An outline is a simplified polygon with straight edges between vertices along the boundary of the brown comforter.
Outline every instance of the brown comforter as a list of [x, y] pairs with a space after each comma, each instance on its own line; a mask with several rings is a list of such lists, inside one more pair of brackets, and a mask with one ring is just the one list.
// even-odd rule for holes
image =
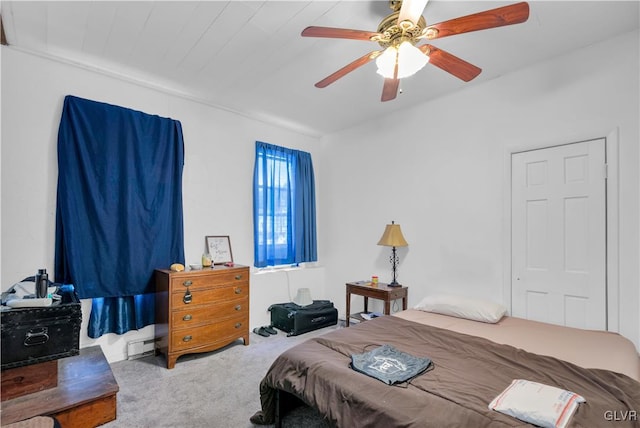
[[[348, 328], [340, 329], [307, 341], [288, 350], [277, 358], [262, 381], [260, 387], [262, 410], [251, 418], [266, 424], [273, 423], [275, 416], [275, 394], [278, 389], [294, 394], [316, 409], [337, 427], [472, 427], [529, 426], [519, 420], [488, 409], [488, 403], [515, 379], [525, 379], [566, 389], [582, 395], [587, 401], [576, 410], [569, 427], [640, 427], [640, 383], [625, 375], [603, 370], [587, 369], [550, 357], [534, 354], [506, 345], [497, 344], [489, 340], [416, 323], [392, 316], [385, 316]], [[364, 352], [383, 344], [389, 344], [412, 355], [431, 357], [435, 367], [404, 384], [392, 386], [350, 369], [350, 355]]]

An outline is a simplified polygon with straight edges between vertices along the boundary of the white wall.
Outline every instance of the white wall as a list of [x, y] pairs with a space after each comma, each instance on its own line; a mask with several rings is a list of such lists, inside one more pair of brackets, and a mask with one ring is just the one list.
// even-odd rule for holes
[[[321, 166], [314, 153], [319, 148], [318, 139], [293, 132], [153, 89], [82, 68], [36, 56], [3, 46], [2, 53], [2, 265], [1, 278], [3, 291], [25, 277], [34, 275], [38, 268], [47, 268], [53, 277], [57, 172], [56, 148], [58, 127], [64, 96], [69, 94], [181, 120], [185, 144], [185, 162], [183, 178], [185, 254], [187, 263], [199, 261], [204, 248], [204, 236], [209, 235], [230, 235], [234, 259], [238, 264], [253, 265], [252, 183], [255, 140], [310, 151], [314, 159], [317, 181], [321, 181]], [[289, 300], [289, 289], [294, 296], [298, 287], [311, 287], [313, 298], [321, 298], [324, 276], [322, 266], [289, 274], [289, 282], [283, 273], [263, 274], [252, 278], [250, 326], [268, 324], [267, 308], [270, 304]], [[119, 336], [111, 334], [94, 341], [85, 334], [91, 304], [89, 300], [83, 302], [83, 321], [80, 347], [101, 344], [110, 361], [126, 358], [126, 341], [153, 337], [153, 327]]]
[[[399, 281], [409, 286], [409, 306], [417, 304], [422, 297], [433, 292], [465, 293], [509, 304], [505, 291], [506, 234], [504, 209], [505, 191], [505, 155], [513, 148], [536, 147], [574, 142], [619, 133], [619, 293], [620, 333], [640, 345], [640, 321], [637, 309], [640, 303], [638, 230], [639, 206], [639, 36], [638, 31], [460, 91], [453, 95], [323, 138], [323, 163], [331, 166], [332, 174], [326, 174], [323, 183], [321, 222], [328, 238], [322, 245], [321, 259], [327, 266], [327, 293], [344, 311], [344, 282], [377, 275], [387, 283], [390, 279], [389, 248], [376, 246], [386, 223], [394, 220], [400, 224], [410, 247], [400, 248]], [[361, 298], [354, 297], [352, 305], [362, 307]]]

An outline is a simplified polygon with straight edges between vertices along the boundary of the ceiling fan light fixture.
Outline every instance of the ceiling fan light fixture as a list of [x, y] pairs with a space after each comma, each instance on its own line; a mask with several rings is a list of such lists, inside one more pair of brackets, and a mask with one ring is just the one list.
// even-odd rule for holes
[[395, 65], [397, 60], [398, 66], [397, 79], [408, 77], [414, 74], [424, 67], [430, 58], [408, 41], [403, 41], [398, 47], [392, 46], [388, 47], [376, 60], [376, 64], [378, 68], [377, 73], [386, 78], [394, 78]]
[[401, 43], [398, 49], [398, 78], [408, 77], [414, 74], [423, 68], [429, 61], [429, 57], [413, 45], [412, 43], [406, 41]]
[[397, 56], [397, 50], [395, 46], [390, 46], [384, 50], [384, 51], [376, 60], [377, 69], [377, 73], [386, 78], [393, 78]]

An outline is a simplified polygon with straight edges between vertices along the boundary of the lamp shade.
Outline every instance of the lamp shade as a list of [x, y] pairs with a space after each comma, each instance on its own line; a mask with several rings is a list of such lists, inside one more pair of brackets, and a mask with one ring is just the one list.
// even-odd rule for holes
[[398, 52], [395, 46], [389, 46], [376, 60], [376, 64], [378, 68], [377, 73], [386, 78], [394, 78], [395, 66]]
[[392, 220], [392, 224], [387, 224], [385, 228], [384, 232], [377, 245], [385, 246], [398, 247], [409, 246], [403, 235], [399, 224], [395, 224]]
[[398, 46], [398, 78], [404, 78], [412, 75], [423, 68], [428, 63], [430, 58], [419, 49], [410, 43], [405, 41]]

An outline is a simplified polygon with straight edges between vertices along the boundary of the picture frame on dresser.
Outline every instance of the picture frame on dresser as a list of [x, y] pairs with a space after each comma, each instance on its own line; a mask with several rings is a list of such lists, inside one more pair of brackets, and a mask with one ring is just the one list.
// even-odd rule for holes
[[230, 237], [228, 235], [224, 236], [205, 236], [206, 251], [211, 255], [214, 266], [215, 265], [221, 265], [227, 263], [233, 263], [233, 259], [230, 241]]

